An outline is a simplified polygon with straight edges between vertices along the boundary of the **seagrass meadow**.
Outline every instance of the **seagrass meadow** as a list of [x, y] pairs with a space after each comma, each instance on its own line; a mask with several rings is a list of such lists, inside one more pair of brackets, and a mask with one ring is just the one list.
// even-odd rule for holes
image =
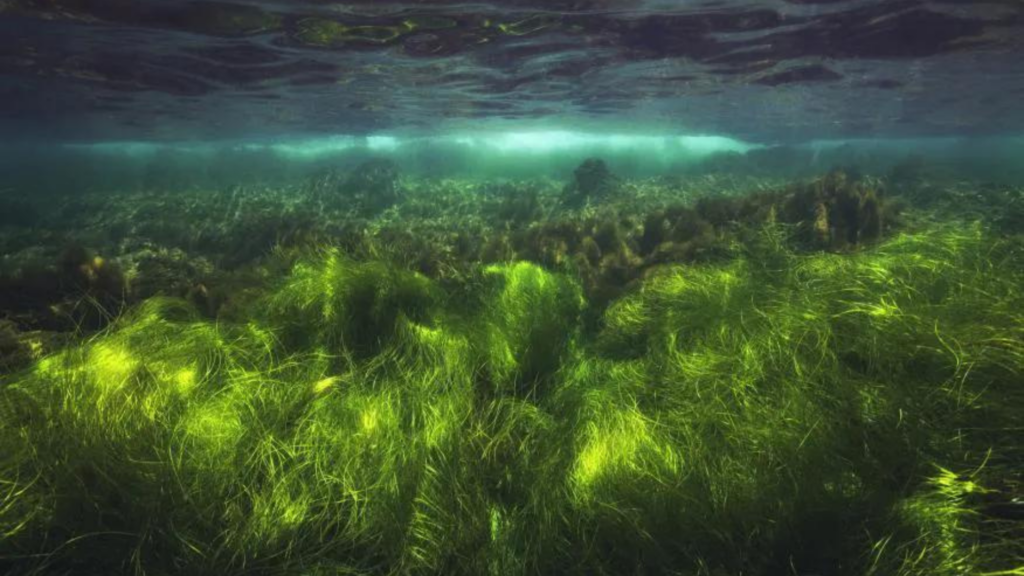
[[542, 179], [495, 181], [400, 176], [394, 164], [378, 160], [287, 186], [235, 186], [216, 191], [81, 193], [72, 198], [8, 204], [31, 216], [31, 227], [4, 226], [0, 352], [0, 571], [6, 574], [489, 575], [566, 574], [1011, 576], [1024, 574], [1024, 250], [1020, 188], [903, 178], [900, 170], [878, 177], [839, 170], [799, 179], [732, 175], [618, 179], [601, 160], [590, 159], [565, 182]]
[[1024, 576], [1024, 0], [0, 0], [0, 576]]

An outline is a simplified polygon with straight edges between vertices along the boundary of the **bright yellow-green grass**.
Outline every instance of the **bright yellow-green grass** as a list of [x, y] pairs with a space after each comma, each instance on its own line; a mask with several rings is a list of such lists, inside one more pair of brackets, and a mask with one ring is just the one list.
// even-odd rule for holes
[[584, 297], [572, 276], [522, 261], [480, 269], [471, 298], [453, 297], [424, 277], [379, 261], [357, 262], [330, 248], [305, 258], [242, 319], [217, 323], [200, 317], [183, 301], [149, 299], [104, 332], [3, 380], [0, 400], [0, 569], [14, 574], [468, 574], [899, 575], [1024, 574], [1024, 537], [1018, 499], [1024, 465], [1024, 247], [975, 225], [933, 225], [851, 254], [800, 254], [789, 249], [784, 230], [769, 226], [729, 263], [661, 267], [604, 311], [599, 330], [583, 332]]

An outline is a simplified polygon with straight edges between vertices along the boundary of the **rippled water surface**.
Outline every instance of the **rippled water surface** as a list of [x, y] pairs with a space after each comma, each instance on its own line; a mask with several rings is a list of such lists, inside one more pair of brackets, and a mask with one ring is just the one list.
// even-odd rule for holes
[[651, 129], [676, 132], [721, 133], [756, 141], [829, 137], [957, 135], [1019, 132], [1024, 126], [1021, 98], [1024, 94], [1024, 4], [1017, 0], [824, 0], [698, 1], [642, 0], [429, 2], [276, 0], [200, 1], [168, 0], [1, 0], [0, 11], [0, 130], [21, 137], [72, 139], [149, 139], [224, 138], [334, 132], [354, 133], [475, 126], [482, 122]]

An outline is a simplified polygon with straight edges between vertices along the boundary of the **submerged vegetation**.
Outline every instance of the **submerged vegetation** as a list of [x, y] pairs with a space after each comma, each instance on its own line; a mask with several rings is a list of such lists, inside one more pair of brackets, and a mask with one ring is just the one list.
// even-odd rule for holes
[[[386, 164], [368, 165], [347, 178], [331, 175], [309, 185], [305, 203], [288, 204], [272, 236], [246, 236], [263, 218], [258, 195], [210, 199], [204, 213], [232, 214], [220, 223], [195, 217], [195, 237], [175, 229], [148, 232], [170, 241], [129, 250], [120, 267], [81, 251], [52, 276], [82, 280], [47, 300], [89, 299], [119, 291], [128, 310], [67, 346], [28, 347], [12, 327], [0, 335], [0, 347], [20, 354], [0, 383], [0, 565], [5, 573], [491, 574], [695, 574], [1007, 575], [1024, 573], [1024, 445], [1024, 240], [990, 219], [921, 212], [902, 216], [880, 182], [836, 173], [814, 182], [687, 197], [683, 183], [621, 181], [590, 160], [564, 190], [554, 184], [477, 185], [469, 194], [452, 181], [407, 187]], [[160, 291], [139, 280], [141, 253], [169, 280]], [[6, 277], [15, 289], [37, 272]]]

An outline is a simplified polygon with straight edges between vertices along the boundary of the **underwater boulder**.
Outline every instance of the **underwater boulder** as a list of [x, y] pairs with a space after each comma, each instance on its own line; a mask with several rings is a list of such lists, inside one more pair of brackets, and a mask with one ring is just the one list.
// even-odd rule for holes
[[358, 165], [341, 185], [340, 190], [342, 195], [355, 201], [359, 204], [362, 212], [375, 213], [385, 210], [399, 201], [402, 194], [399, 181], [400, 172], [396, 164], [388, 159], [372, 159]]
[[608, 196], [616, 190], [619, 184], [619, 178], [612, 174], [603, 160], [596, 158], [587, 159], [575, 169], [573, 181], [564, 188], [565, 203], [572, 207], [578, 207], [587, 203], [591, 199], [598, 199]]

